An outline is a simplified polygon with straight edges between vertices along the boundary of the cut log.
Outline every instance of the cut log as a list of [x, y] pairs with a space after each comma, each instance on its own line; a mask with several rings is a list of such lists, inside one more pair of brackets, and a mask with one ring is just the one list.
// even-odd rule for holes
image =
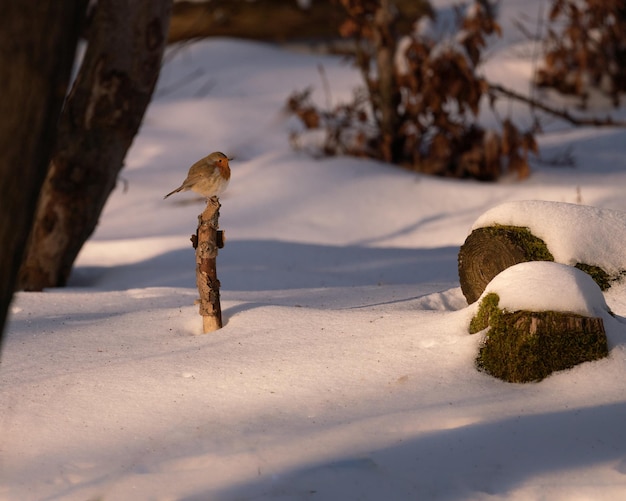
[[595, 317], [587, 317], [570, 313], [549, 311], [541, 312], [521, 311], [510, 313], [498, 309], [498, 296], [492, 293], [485, 296], [481, 302], [479, 312], [472, 321], [470, 333], [477, 332], [484, 324], [488, 328], [483, 346], [480, 349], [476, 362], [478, 367], [493, 376], [508, 382], [520, 383], [538, 381], [557, 371], [571, 368], [578, 364], [599, 359], [608, 356], [607, 340], [602, 319]]
[[[508, 267], [524, 262], [535, 261], [555, 261], [544, 241], [535, 236], [526, 228], [510, 226], [491, 226], [478, 228], [472, 231], [460, 249], [458, 257], [458, 269], [461, 289], [469, 304], [475, 302], [480, 296], [489, 282], [497, 275]], [[609, 289], [612, 283], [624, 277], [625, 271], [612, 276], [599, 267], [577, 262], [574, 266], [592, 277], [602, 291]]]
[[495, 226], [475, 229], [468, 237], [460, 249], [458, 257], [458, 267], [461, 289], [469, 304], [476, 302], [489, 282], [504, 269], [519, 263], [531, 261], [550, 261], [554, 260], [543, 241], [531, 234], [529, 230], [525, 228], [506, 226]]
[[612, 210], [576, 204], [542, 201], [517, 201], [506, 203], [488, 210], [474, 222], [472, 231], [461, 248], [459, 254], [459, 273], [461, 288], [469, 304], [476, 301], [489, 281], [507, 267], [527, 261], [552, 261], [569, 266], [574, 266], [591, 276], [603, 292], [626, 277], [626, 254], [623, 243], [626, 238], [626, 213]]

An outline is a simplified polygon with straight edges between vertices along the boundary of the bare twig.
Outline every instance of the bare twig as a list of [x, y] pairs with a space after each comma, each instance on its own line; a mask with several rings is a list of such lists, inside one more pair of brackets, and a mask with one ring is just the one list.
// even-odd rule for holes
[[610, 115], [604, 118], [594, 117], [587, 118], [577, 117], [573, 115], [566, 109], [558, 109], [548, 105], [536, 99], [531, 98], [512, 90], [497, 84], [489, 84], [489, 91], [500, 94], [527, 104], [531, 106], [568, 122], [577, 126], [593, 126], [600, 127], [604, 126], [619, 127], [626, 127], [626, 121], [613, 119]]
[[326, 101], [326, 108], [329, 112], [331, 110], [332, 102], [330, 87], [325, 71], [324, 66], [320, 63], [318, 65], [318, 69], [324, 90]]
[[532, 33], [521, 21], [517, 20], [513, 20], [512, 24], [524, 37], [531, 41], [538, 42], [540, 39], [536, 33]]
[[[542, 40], [543, 22], [543, 13], [544, 7], [543, 2], [540, 2], [539, 8], [537, 14], [536, 36], [535, 40], [533, 44], [532, 67], [533, 80], [537, 74], [539, 52], [538, 47], [540, 42], [538, 41]], [[529, 82], [530, 87], [529, 90], [530, 95], [534, 100], [536, 97], [536, 87], [532, 81]], [[536, 120], [534, 107], [531, 105], [531, 111]]]

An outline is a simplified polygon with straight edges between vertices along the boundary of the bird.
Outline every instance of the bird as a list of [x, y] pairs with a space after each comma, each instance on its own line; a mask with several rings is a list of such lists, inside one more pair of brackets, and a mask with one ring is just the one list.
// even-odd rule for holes
[[186, 178], [180, 186], [171, 192], [164, 196], [164, 200], [175, 193], [191, 190], [209, 199], [219, 196], [226, 188], [229, 182], [231, 174], [229, 164], [229, 159], [223, 152], [214, 152], [199, 160], [192, 165], [189, 170]]

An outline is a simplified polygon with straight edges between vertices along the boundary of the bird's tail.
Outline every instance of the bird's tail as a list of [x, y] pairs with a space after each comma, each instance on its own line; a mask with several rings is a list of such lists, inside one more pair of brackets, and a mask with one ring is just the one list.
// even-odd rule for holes
[[180, 187], [176, 189], [164, 196], [164, 199], [168, 198], [170, 196], [175, 193], [180, 192], [183, 188], [183, 186]]

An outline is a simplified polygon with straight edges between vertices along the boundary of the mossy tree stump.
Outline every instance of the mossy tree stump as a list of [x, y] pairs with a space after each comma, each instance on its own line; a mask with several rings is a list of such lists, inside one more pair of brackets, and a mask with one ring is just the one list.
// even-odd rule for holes
[[499, 296], [491, 292], [482, 299], [478, 312], [470, 324], [470, 333], [475, 333], [487, 328], [485, 340], [480, 349], [476, 362], [478, 368], [493, 376], [508, 382], [524, 383], [541, 380], [556, 371], [568, 369], [583, 362], [596, 360], [608, 356], [607, 340], [602, 319], [595, 317], [587, 317], [571, 313], [550, 311], [538, 312], [527, 311], [507, 312], [498, 308]]
[[[460, 248], [458, 259], [458, 270], [461, 288], [468, 304], [475, 302], [480, 297], [488, 283], [497, 275], [507, 268], [519, 263], [533, 261], [554, 261], [554, 258], [544, 241], [532, 234], [528, 228], [512, 226], [496, 225], [474, 229]], [[575, 267], [589, 274], [603, 291], [609, 288], [612, 282], [620, 278], [624, 273], [612, 277], [600, 267], [583, 263], [576, 263]]]

